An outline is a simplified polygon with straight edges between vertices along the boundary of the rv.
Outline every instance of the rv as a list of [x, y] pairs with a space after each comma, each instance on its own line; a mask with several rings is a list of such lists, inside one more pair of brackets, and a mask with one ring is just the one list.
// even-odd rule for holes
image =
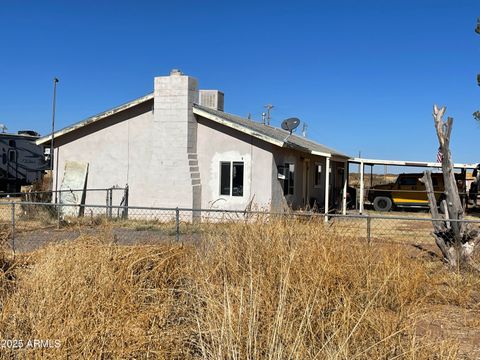
[[20, 131], [16, 134], [0, 133], [0, 152], [1, 156], [0, 163], [0, 191], [9, 193], [14, 192], [19, 192], [22, 186], [31, 184], [41, 180], [45, 171], [49, 166], [47, 159], [45, 157], [43, 147], [36, 145], [35, 141], [39, 138], [39, 134], [33, 131]]

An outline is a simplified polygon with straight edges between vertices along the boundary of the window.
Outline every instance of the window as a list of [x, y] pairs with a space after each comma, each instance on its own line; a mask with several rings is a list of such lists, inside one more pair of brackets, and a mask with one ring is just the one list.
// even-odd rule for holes
[[235, 196], [243, 196], [244, 174], [244, 162], [220, 162], [220, 195]]
[[232, 195], [235, 196], [243, 196], [243, 187], [244, 171], [244, 167], [243, 162], [233, 162], [232, 181]]
[[14, 150], [10, 150], [9, 153], [9, 162], [15, 162], [16, 160], [16, 152]]
[[417, 178], [413, 177], [401, 177], [399, 180], [399, 185], [413, 186], [417, 184]]
[[7, 163], [7, 157], [6, 153], [3, 153], [2, 156], [2, 163], [5, 164]]
[[315, 175], [314, 181], [314, 185], [315, 187], [319, 187], [323, 184], [321, 184], [321, 179], [322, 165], [317, 163], [316, 165], [315, 163], [315, 172], [314, 177]]
[[11, 147], [15, 148], [16, 146], [16, 141], [14, 140], [9, 140], [9, 147]]
[[294, 168], [295, 168], [294, 164], [290, 163], [286, 163], [284, 167], [284, 172], [285, 177], [284, 182], [284, 195], [293, 195], [294, 193], [294, 177], [295, 173]]
[[220, 195], [230, 195], [230, 175], [231, 171], [230, 166], [231, 168], [231, 163], [229, 162], [221, 162], [220, 187]]

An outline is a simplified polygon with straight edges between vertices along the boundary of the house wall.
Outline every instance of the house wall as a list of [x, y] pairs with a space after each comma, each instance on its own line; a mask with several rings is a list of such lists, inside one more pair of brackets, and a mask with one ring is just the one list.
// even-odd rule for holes
[[[259, 209], [270, 209], [272, 189], [271, 185], [272, 169], [272, 145], [251, 136], [206, 119], [197, 116], [198, 126], [198, 137], [197, 141], [198, 161], [201, 176], [202, 190], [202, 208], [244, 210], [253, 198], [252, 208]], [[242, 197], [220, 195], [220, 161], [244, 161], [244, 189]]]
[[[129, 205], [161, 205], [161, 198], [156, 186], [156, 180], [161, 172], [158, 165], [152, 159], [151, 143], [157, 141], [150, 130], [153, 120], [152, 108], [154, 101], [150, 101], [112, 116], [100, 122], [93, 123], [63, 136], [54, 142], [55, 146], [55, 174], [59, 170], [58, 176], [59, 188], [63, 178], [66, 160], [90, 163], [87, 182], [87, 188], [91, 189], [100, 188], [109, 188], [116, 185], [123, 187], [127, 184], [131, 187]], [[89, 191], [85, 203], [104, 205], [106, 201], [106, 193]], [[114, 205], [119, 204], [121, 196], [120, 192], [115, 192]]]
[[[89, 124], [63, 136], [55, 141], [57, 162], [55, 168], [59, 170], [59, 183], [61, 183], [66, 160], [89, 162], [87, 188], [108, 188], [115, 185], [124, 186], [128, 184], [130, 189], [129, 206], [146, 206], [196, 208], [200, 207], [201, 191], [200, 176], [197, 163], [197, 126], [193, 111], [193, 103], [198, 101], [197, 80], [175, 71], [169, 76], [157, 77], [154, 83], [154, 99], [108, 117], [98, 122]], [[87, 204], [106, 204], [106, 192], [89, 192], [86, 199]], [[114, 204], [119, 204], [122, 194], [116, 191], [120, 199], [114, 199]]]
[[[272, 180], [272, 210], [277, 211], [282, 211], [288, 207], [297, 208], [303, 208], [310, 204], [315, 200], [318, 206], [323, 207], [325, 187], [325, 158], [323, 157], [305, 154], [295, 150], [275, 147], [273, 152], [272, 165], [271, 163], [273, 175]], [[283, 166], [287, 163], [293, 163], [295, 167], [294, 176], [294, 195], [284, 195], [284, 187], [283, 180], [278, 179], [278, 166]], [[315, 187], [315, 164], [319, 163], [322, 167], [320, 179], [320, 184]], [[308, 186], [308, 190], [306, 194], [304, 186]], [[307, 179], [304, 181], [304, 174], [307, 174]], [[305, 167], [309, 170], [305, 173]]]

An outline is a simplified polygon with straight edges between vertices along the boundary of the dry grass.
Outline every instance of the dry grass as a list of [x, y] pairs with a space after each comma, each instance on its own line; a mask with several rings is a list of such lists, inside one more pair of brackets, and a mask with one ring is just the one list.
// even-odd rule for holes
[[[322, 224], [274, 221], [261, 224], [228, 224], [206, 236], [196, 245], [163, 245], [144, 247], [117, 246], [109, 242], [108, 232], [95, 238], [85, 237], [73, 242], [48, 247], [32, 254], [15, 269], [15, 286], [4, 287], [0, 317], [0, 339], [57, 339], [62, 342], [59, 349], [24, 350], [28, 358], [105, 358], [234, 359], [454, 359], [458, 357], [456, 339], [438, 341], [428, 335], [428, 308], [448, 305], [474, 312], [478, 310], [478, 276], [450, 273], [438, 262], [412, 257], [402, 247], [366, 246], [364, 242], [352, 240], [346, 242], [324, 230]], [[6, 351], [1, 356], [9, 359], [13, 353]], [[422, 322], [422, 334], [417, 333], [418, 322]]]

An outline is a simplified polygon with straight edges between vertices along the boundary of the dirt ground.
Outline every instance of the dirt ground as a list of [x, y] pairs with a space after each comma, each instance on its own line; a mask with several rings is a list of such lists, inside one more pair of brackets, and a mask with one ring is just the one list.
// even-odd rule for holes
[[[129, 228], [114, 228], [109, 230], [94, 228], [80, 228], [75, 229], [69, 228], [57, 230], [55, 227], [48, 228], [16, 232], [14, 242], [9, 244], [12, 249], [14, 248], [16, 253], [24, 253], [31, 252], [52, 243], [60, 243], [66, 241], [72, 241], [83, 235], [98, 235], [103, 232], [106, 236], [114, 242], [120, 245], [152, 245], [164, 243], [177, 242], [176, 237], [174, 233], [168, 231], [150, 230], [140, 230]], [[180, 234], [178, 242], [195, 242], [200, 238], [200, 234]]]

